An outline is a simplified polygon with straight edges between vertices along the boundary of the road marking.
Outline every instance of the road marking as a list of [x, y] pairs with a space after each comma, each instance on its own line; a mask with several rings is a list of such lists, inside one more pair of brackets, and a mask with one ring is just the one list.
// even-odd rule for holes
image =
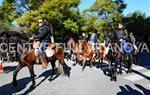
[[143, 77], [146, 76], [146, 77], [150, 77], [150, 71], [147, 71], [143, 73], [140, 73], [145, 76], [138, 75], [140, 74], [136, 74], [124, 77], [122, 78], [135, 82], [133, 81], [137, 81], [143, 79], [147, 79]]

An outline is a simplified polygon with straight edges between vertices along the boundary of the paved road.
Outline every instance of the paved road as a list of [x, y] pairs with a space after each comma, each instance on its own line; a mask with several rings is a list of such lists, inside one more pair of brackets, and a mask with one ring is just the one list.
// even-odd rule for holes
[[[64, 76], [60, 76], [51, 82], [48, 81], [49, 75], [51, 73], [50, 69], [45, 70], [41, 69], [42, 65], [35, 65], [35, 73], [37, 74], [36, 83], [37, 87], [34, 89], [28, 89], [31, 84], [30, 80], [31, 80], [29, 76], [30, 76], [27, 68], [23, 68], [18, 74], [18, 79], [19, 85], [21, 90], [15, 94], [18, 95], [67, 95], [150, 95], [150, 73], [149, 69], [146, 68], [141, 66], [133, 65], [133, 70], [134, 68], [135, 72], [128, 74], [124, 72], [122, 75], [118, 75], [118, 79], [117, 82], [111, 81], [109, 76], [105, 75], [103, 71], [107, 69], [108, 68], [104, 66], [108, 64], [104, 64], [103, 68], [99, 69], [95, 68], [96, 67], [90, 68], [87, 66], [84, 71], [84, 72], [81, 71], [81, 67], [80, 65], [72, 66], [73, 61], [66, 61], [67, 65], [71, 67], [70, 74], [70, 78], [68, 78]], [[11, 83], [12, 79], [13, 70], [14, 70], [17, 63], [5, 63], [5, 73], [0, 74], [0, 95], [9, 95], [14, 94], [14, 91], [15, 91]], [[48, 68], [51, 68], [50, 64]]]

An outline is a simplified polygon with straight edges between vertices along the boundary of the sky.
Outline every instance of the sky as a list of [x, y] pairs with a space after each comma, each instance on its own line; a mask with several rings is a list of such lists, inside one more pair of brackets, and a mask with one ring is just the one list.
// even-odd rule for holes
[[[135, 10], [139, 10], [139, 11], [147, 13], [146, 14], [146, 16], [150, 16], [150, 0], [124, 0], [124, 1], [127, 5], [126, 9], [124, 10], [123, 14], [126, 15], [131, 12], [134, 12]], [[80, 5], [79, 6], [80, 11], [81, 11], [86, 8], [88, 8], [93, 4], [95, 0], [82, 0]]]
[[[150, 0], [125, 0], [123, 1], [127, 4], [127, 8], [124, 10], [123, 14], [126, 15], [131, 12], [134, 12], [135, 10], [139, 10], [139, 11], [147, 13], [146, 14], [146, 16], [150, 16]], [[85, 8], [89, 8], [94, 2], [96, 0], [82, 0], [80, 5], [79, 6], [80, 11], [84, 10]], [[0, 6], [1, 4], [3, 0], [0, 0]]]

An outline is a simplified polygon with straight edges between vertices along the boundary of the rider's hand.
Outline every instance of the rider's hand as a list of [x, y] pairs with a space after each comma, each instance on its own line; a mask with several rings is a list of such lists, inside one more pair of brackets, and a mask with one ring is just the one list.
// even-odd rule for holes
[[33, 40], [35, 38], [31, 37], [30, 40]]

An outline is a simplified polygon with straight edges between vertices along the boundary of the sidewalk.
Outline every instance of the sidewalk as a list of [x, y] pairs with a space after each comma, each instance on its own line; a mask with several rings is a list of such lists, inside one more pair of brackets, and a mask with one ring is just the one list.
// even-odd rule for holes
[[10, 67], [8, 66], [12, 67], [13, 66], [17, 66], [18, 64], [18, 62], [2, 62], [3, 67]]

